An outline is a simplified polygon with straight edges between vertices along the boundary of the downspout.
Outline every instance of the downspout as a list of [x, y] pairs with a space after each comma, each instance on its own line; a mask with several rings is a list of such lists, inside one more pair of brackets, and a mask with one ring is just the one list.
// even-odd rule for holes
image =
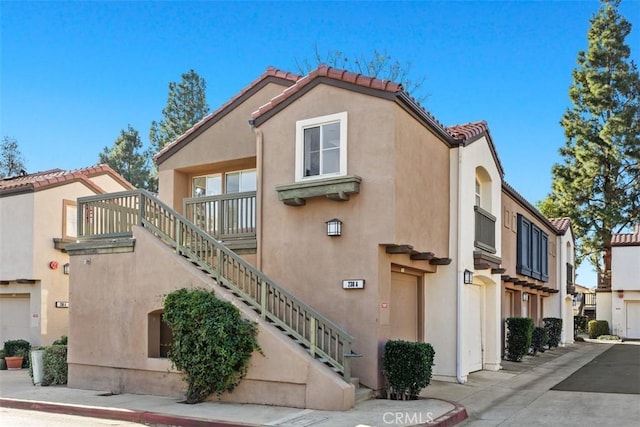
[[256, 190], [257, 188], [256, 197], [256, 267], [258, 270], [262, 270], [262, 206], [263, 190], [262, 186], [263, 158], [263, 134], [261, 130], [255, 126], [255, 122], [251, 119], [249, 123], [253, 132], [256, 136]]
[[461, 185], [462, 179], [462, 151], [464, 147], [464, 142], [460, 141], [458, 145], [458, 165], [457, 196], [457, 234], [456, 238], [457, 242], [457, 308], [456, 335], [456, 378], [459, 384], [464, 384], [468, 381], [462, 376], [462, 317], [463, 303], [462, 299], [463, 289], [463, 273], [461, 269], [462, 249], [461, 239], [462, 219], [461, 211], [462, 199]]
[[[567, 334], [565, 318], [566, 314], [566, 307], [568, 294], [566, 285], [568, 281], [568, 273], [564, 267], [567, 263], [569, 259], [565, 260], [566, 254], [563, 245], [562, 235], [558, 235], [556, 242], [556, 251], [559, 251], [557, 270], [557, 277], [559, 289], [561, 297], [559, 298], [560, 310], [560, 316], [563, 326], [561, 334], [561, 343], [564, 347], [567, 341]], [[565, 271], [564, 275], [565, 279], [563, 282], [563, 271]]]

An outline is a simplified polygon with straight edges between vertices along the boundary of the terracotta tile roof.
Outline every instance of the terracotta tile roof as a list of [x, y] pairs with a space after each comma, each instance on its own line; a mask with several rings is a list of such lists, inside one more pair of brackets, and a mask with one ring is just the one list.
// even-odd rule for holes
[[0, 195], [14, 193], [39, 191], [46, 188], [53, 187], [69, 183], [75, 181], [80, 181], [98, 193], [106, 192], [89, 178], [104, 174], [108, 174], [118, 181], [126, 187], [133, 189], [134, 187], [120, 175], [107, 165], [103, 164], [85, 168], [75, 170], [67, 171], [59, 169], [55, 169], [28, 174], [7, 178], [0, 180]]
[[486, 120], [458, 125], [455, 125], [447, 127], [447, 131], [456, 139], [467, 140], [471, 139], [483, 133], [488, 131], [488, 126]]
[[319, 67], [300, 79], [293, 85], [285, 90], [280, 94], [273, 98], [266, 104], [262, 106], [252, 114], [252, 119], [256, 119], [271, 110], [304, 88], [318, 78], [322, 77], [345, 82], [368, 88], [394, 93], [402, 92], [403, 88], [401, 84], [386, 80], [366, 76], [345, 70], [328, 67], [322, 63]]
[[200, 130], [205, 130], [213, 120], [227, 113], [234, 108], [230, 108], [266, 79], [271, 77], [295, 83], [303, 77], [300, 75], [285, 71], [280, 70], [273, 67], [269, 66], [261, 75], [220, 107], [202, 119], [174, 141], [167, 145], [154, 156], [155, 162], [162, 162], [168, 153], [174, 152], [181, 147], [187, 142]]
[[549, 220], [554, 227], [563, 234], [569, 229], [571, 224], [571, 220], [567, 217], [562, 217], [564, 218], [550, 218]]
[[611, 246], [640, 246], [640, 226], [636, 225], [633, 233], [621, 233], [612, 235]]

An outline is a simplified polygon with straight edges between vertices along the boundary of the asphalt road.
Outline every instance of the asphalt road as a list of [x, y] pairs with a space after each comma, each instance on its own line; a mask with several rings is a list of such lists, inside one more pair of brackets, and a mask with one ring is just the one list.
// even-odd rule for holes
[[605, 393], [640, 394], [640, 345], [615, 345], [582, 367], [566, 379], [555, 386], [550, 390], [565, 391]]

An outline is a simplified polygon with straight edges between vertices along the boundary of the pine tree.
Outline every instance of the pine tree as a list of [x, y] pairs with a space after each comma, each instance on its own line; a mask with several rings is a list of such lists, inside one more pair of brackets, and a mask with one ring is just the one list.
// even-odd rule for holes
[[0, 178], [16, 176], [25, 170], [24, 158], [19, 149], [17, 140], [8, 136], [4, 136], [0, 148]]
[[[568, 94], [573, 105], [564, 114], [561, 123], [565, 131], [566, 143], [560, 150], [563, 163], [554, 165], [552, 171], [552, 192], [538, 207], [549, 217], [570, 216], [577, 238], [578, 259], [587, 258], [605, 279], [610, 271], [610, 245], [612, 234], [622, 232], [640, 221], [640, 80], [636, 64], [630, 59], [631, 51], [625, 40], [631, 31], [631, 24], [617, 11], [621, 0], [601, 0], [601, 7], [590, 21], [591, 25], [587, 35], [588, 49], [578, 53], [577, 66], [572, 73], [573, 81]], [[598, 286], [608, 287], [606, 280]]]
[[[151, 158], [167, 145], [175, 140], [208, 114], [209, 107], [206, 101], [206, 82], [193, 69], [181, 75], [182, 79], [180, 83], [174, 82], [169, 82], [169, 93], [166, 107], [162, 111], [163, 119], [158, 122], [152, 121], [150, 132], [150, 149], [147, 154]], [[151, 171], [151, 176], [148, 190], [157, 191], [158, 174], [154, 164]]]
[[148, 157], [146, 153], [142, 151], [142, 143], [138, 131], [129, 124], [127, 130], [123, 129], [111, 148], [105, 147], [102, 153], [99, 154], [99, 162], [107, 164], [125, 178], [133, 185], [138, 188], [148, 189], [150, 177], [150, 170]]

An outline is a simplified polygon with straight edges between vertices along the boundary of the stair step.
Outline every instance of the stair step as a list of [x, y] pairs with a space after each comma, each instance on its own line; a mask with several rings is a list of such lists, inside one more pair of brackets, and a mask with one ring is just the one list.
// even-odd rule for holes
[[374, 397], [373, 392], [371, 389], [364, 387], [360, 387], [355, 389], [355, 404], [360, 403], [373, 398]]

